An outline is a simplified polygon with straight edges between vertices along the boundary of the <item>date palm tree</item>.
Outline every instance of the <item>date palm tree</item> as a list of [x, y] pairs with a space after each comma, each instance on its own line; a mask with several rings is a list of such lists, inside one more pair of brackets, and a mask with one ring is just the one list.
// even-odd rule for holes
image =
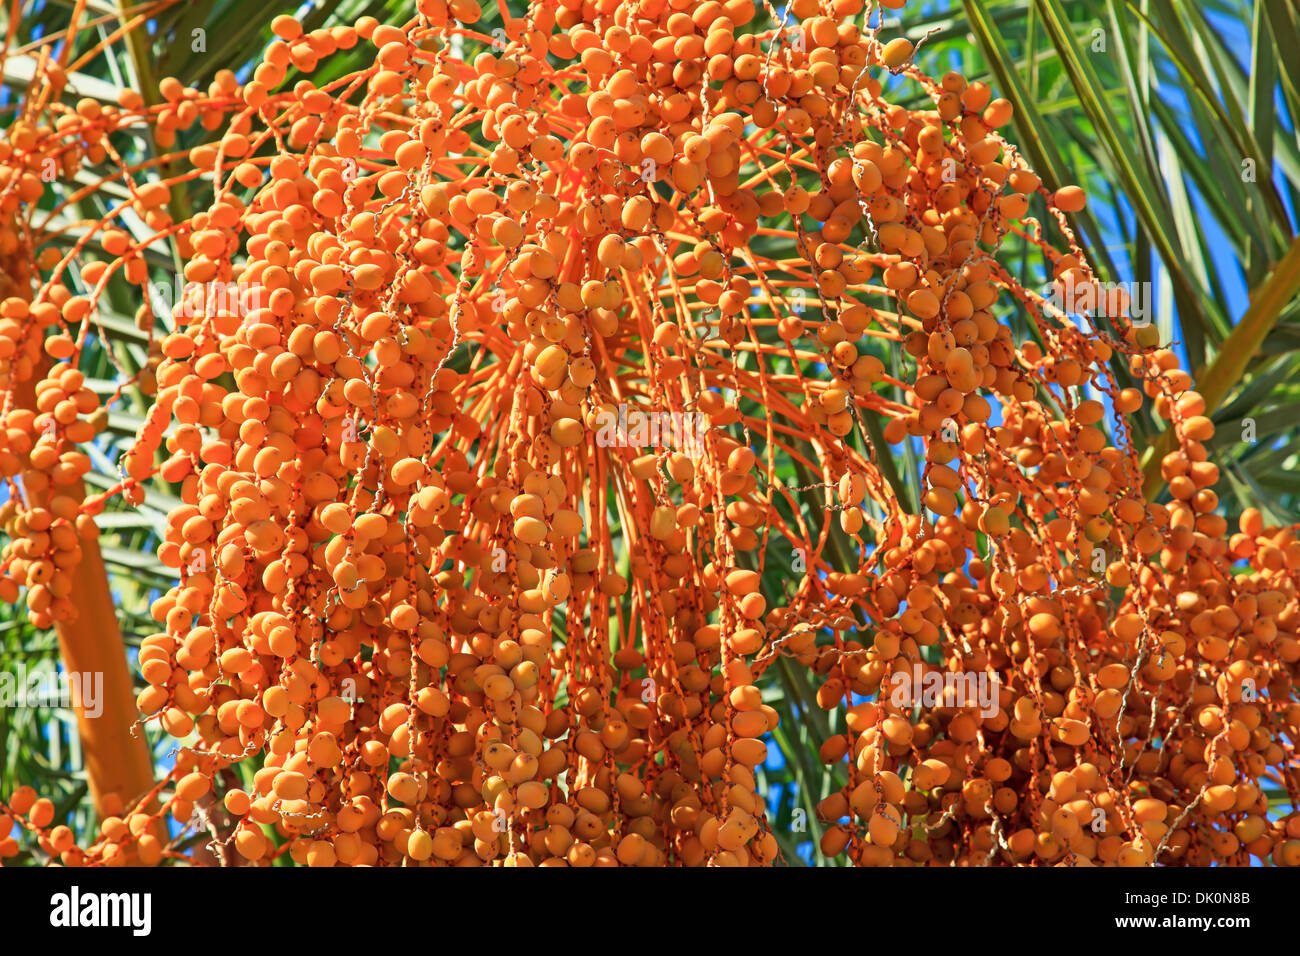
[[[932, 75], [951, 68], [987, 82], [1015, 105], [1013, 139], [1050, 190], [1077, 181], [1092, 199], [1071, 221], [1081, 245], [1106, 279], [1142, 294], [1162, 337], [1183, 355], [1218, 427], [1211, 451], [1223, 474], [1220, 508], [1231, 519], [1251, 505], [1276, 522], [1294, 520], [1300, 498], [1295, 404], [1300, 398], [1300, 244], [1296, 219], [1300, 185], [1300, 10], [1283, 0], [917, 0], [893, 28], [920, 44], [918, 59]], [[356, 0], [301, 5], [277, 0], [146, 0], [140, 3], [13, 0], [3, 21], [1, 126], [31, 97], [53, 93], [70, 105], [85, 97], [109, 103], [130, 89], [157, 103], [163, 76], [206, 88], [223, 69], [245, 79], [260, 60], [274, 16], [293, 14], [309, 29], [371, 15], [384, 22], [406, 18], [409, 4], [400, 0]], [[85, 588], [113, 610], [54, 633], [34, 628], [20, 608], [0, 605], [0, 672], [77, 666], [89, 651], [130, 675], [140, 640], [156, 629], [149, 603], [173, 583], [172, 573], [155, 556], [176, 492], [157, 478], [135, 508], [116, 497], [99, 517], [101, 563], [89, 562]], [[36, 782], [84, 827], [97, 817], [91, 794], [124, 767], [136, 766], [132, 784], [146, 788], [152, 769], [168, 764], [170, 746], [150, 731], [89, 734], [68, 708], [0, 708], [0, 797], [21, 782]], [[765, 675], [764, 695], [783, 717], [760, 780], [788, 863], [826, 863], [818, 846], [817, 802], [844, 782], [818, 760], [817, 743], [844, 728], [815, 704], [813, 688], [801, 671], [780, 660]], [[163, 318], [142, 321], [126, 286], [110, 283], [98, 314], [98, 339], [82, 360], [88, 384], [110, 405], [107, 431], [89, 452], [96, 466], [85, 479], [90, 491], [109, 491], [120, 482], [119, 459], [151, 405], [151, 356], [167, 326]], [[98, 237], [80, 247], [90, 228], [128, 194], [119, 180], [88, 168], [48, 189], [31, 221], [34, 250], [95, 256]], [[123, 160], [161, 180], [179, 175], [178, 155], [213, 135], [198, 127], [171, 145], [141, 135], [123, 140]], [[881, 462], [900, 499], [914, 506], [922, 497], [918, 449], [904, 442]], [[1147, 449], [1148, 491], [1158, 493], [1167, 424], [1149, 413], [1133, 422], [1135, 446]], [[769, 593], [783, 592], [782, 569], [797, 569], [798, 555], [774, 540], [764, 565]], [[358, 49], [340, 52], [312, 76], [318, 84], [366, 65]], [[149, 253], [149, 266], [160, 281], [171, 282], [182, 259], [175, 245]], [[194, 176], [176, 196], [174, 214], [184, 215], [212, 185]], [[1024, 242], [1018, 251], [1022, 276], [1048, 277], [1038, 247]], [[67, 83], [54, 91], [33, 84], [45, 57], [57, 59]], [[814, 494], [802, 506], [804, 522], [816, 532], [831, 515]], [[855, 549], [833, 521], [830, 546], [846, 571]], [[134, 695], [123, 683], [113, 689], [120, 712], [134, 712]], [[480, 29], [487, 35], [500, 19], [494, 2], [485, 4]], [[1018, 338], [1035, 334], [1028, 315], [1010, 315]], [[781, 481], [801, 487], [813, 481], [792, 465]], [[208, 840], [207, 832], [178, 834], [177, 849]], [[867, 427], [877, 448], [888, 444], [871, 415]], [[45, 854], [28, 846], [22, 859], [41, 861]], [[1121, 385], [1133, 383], [1126, 367], [1116, 364]], [[239, 771], [248, 781], [256, 768], [243, 761]]]

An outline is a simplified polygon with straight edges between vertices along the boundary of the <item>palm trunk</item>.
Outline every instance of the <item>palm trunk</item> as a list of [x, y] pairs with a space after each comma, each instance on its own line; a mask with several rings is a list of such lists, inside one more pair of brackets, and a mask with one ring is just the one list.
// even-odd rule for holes
[[[138, 717], [126, 654], [104, 563], [97, 540], [81, 541], [82, 558], [72, 573], [78, 615], [74, 621], [55, 623], [65, 673], [88, 675], [97, 682], [102, 676], [102, 690], [94, 703], [97, 716], [88, 715], [81, 699], [73, 702], [92, 799], [100, 819], [110, 814], [104, 798], [115, 793], [127, 807], [154, 786], [153, 760], [143, 732], [133, 736], [131, 729]], [[16, 403], [19, 407], [35, 408], [34, 385], [49, 371], [47, 361], [38, 368], [30, 380], [17, 386]], [[79, 481], [63, 489], [78, 501], [84, 496], [84, 485]], [[50, 492], [30, 496], [48, 500]], [[48, 502], [31, 500], [32, 506]]]

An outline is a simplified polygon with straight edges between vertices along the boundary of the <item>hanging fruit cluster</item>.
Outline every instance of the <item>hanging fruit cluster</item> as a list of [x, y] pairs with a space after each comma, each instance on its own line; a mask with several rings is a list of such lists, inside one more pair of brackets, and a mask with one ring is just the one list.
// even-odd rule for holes
[[[841, 715], [819, 753], [844, 784], [819, 804], [822, 852], [861, 864], [1300, 864], [1300, 816], [1270, 817], [1264, 785], [1282, 786], [1295, 804], [1300, 541], [1248, 511], [1233, 534], [1217, 505], [1207, 409], [1173, 356], [1111, 296], [1084, 326], [1020, 281], [998, 256], [1007, 238], [1039, 250], [1059, 287], [1099, 289], [1066, 219], [1086, 202], [1077, 186], [1049, 191], [1000, 133], [1013, 111], [983, 83], [921, 73], [907, 39], [881, 37], [881, 10], [860, 0], [794, 0], [783, 19], [747, 0], [537, 0], [487, 33], [475, 0], [419, 0], [410, 22], [313, 30], [286, 16], [248, 83], [223, 74], [205, 95], [164, 79], [155, 108], [133, 101], [11, 131], [0, 157], [10, 223], [37, 197], [29, 179], [46, 155], [96, 162], [66, 146], [145, 118], [163, 148], [197, 123], [220, 136], [187, 152], [184, 175], [132, 189], [131, 208], [185, 256], [186, 293], [172, 308], [142, 383], [157, 396], [114, 490], [137, 503], [155, 474], [180, 489], [159, 554], [180, 581], [152, 606], [159, 631], [142, 642], [140, 713], [179, 741], [175, 767], [150, 795], [129, 794], [82, 849], [27, 790], [7, 810], [66, 863], [156, 862], [171, 855], [150, 827], [164, 813], [183, 821], [219, 791], [239, 859], [262, 864], [283, 851], [303, 865], [767, 865], [781, 857], [756, 777], [778, 719], [758, 685], [780, 656], [815, 678], [817, 705]], [[90, 467], [77, 450], [104, 422], [77, 369], [104, 276], [120, 270], [147, 295], [144, 250], [109, 218], [99, 225], [107, 260], [79, 267], [92, 293], [72, 296], [56, 268], [32, 296], [21, 260], [3, 305], [8, 475], [40, 473], [56, 488]], [[103, 501], [63, 496], [29, 509], [10, 498], [2, 597], [24, 588], [36, 624], [76, 611], [54, 584]], [[1162, 464], [1169, 502], [1150, 499], [1124, 418], [1149, 401], [1178, 437]], [[986, 683], [992, 699], [898, 700], [897, 677], [930, 672]], [[923, 450], [923, 501], [907, 502], [885, 446], [917, 441]], [[168, 187], [202, 176], [214, 184], [207, 206], [173, 221]], [[309, 78], [333, 53], [368, 43], [367, 69], [318, 85]], [[922, 110], [889, 101], [900, 76], [930, 95]], [[1042, 199], [1068, 249], [1054, 249], [1029, 211]], [[1004, 317], [1018, 307], [1031, 315], [1037, 339], [1018, 340]], [[795, 555], [784, 593], [772, 593], [770, 567]], [[1121, 388], [1111, 368], [1118, 355], [1141, 386]], [[240, 787], [228, 771], [246, 760], [258, 767]], [[40, 369], [33, 404], [13, 402]], [[653, 420], [662, 441], [629, 427]]]

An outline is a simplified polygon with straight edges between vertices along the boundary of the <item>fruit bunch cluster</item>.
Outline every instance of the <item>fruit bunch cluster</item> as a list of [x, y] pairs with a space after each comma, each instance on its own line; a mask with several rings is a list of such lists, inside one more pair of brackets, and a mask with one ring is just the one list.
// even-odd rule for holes
[[[779, 657], [815, 678], [817, 705], [840, 715], [819, 753], [845, 783], [819, 804], [824, 853], [876, 865], [1300, 863], [1300, 817], [1269, 818], [1268, 780], [1295, 796], [1300, 541], [1248, 511], [1231, 536], [1215, 495], [1205, 403], [1150, 327], [1135, 327], [1115, 296], [1083, 325], [1019, 280], [999, 254], [1007, 238], [1039, 249], [1059, 287], [1100, 289], [1069, 227], [1085, 196], [1073, 185], [1049, 191], [1000, 133], [1013, 111], [983, 83], [920, 72], [909, 40], [881, 38], [882, 2], [793, 0], [783, 19], [747, 0], [536, 0], [487, 34], [475, 0], [419, 0], [410, 22], [313, 30], [285, 17], [249, 83], [222, 75], [204, 95], [164, 79], [157, 106], [79, 107], [53, 124], [15, 128], [0, 151], [1, 208], [12, 220], [37, 198], [32, 170], [76, 142], [93, 145], [128, 120], [147, 120], [161, 148], [197, 124], [218, 135], [183, 155], [184, 174], [134, 189], [130, 208], [184, 253], [187, 291], [165, 323], [142, 382], [156, 397], [114, 491], [137, 502], [154, 475], [180, 489], [159, 554], [180, 581], [152, 605], [159, 631], [142, 642], [140, 712], [181, 742], [173, 771], [148, 794], [126, 794], [83, 849], [24, 791], [7, 809], [69, 865], [169, 858], [152, 823], [222, 797], [238, 857], [257, 864], [285, 852], [304, 865], [766, 865], [781, 857], [756, 777], [778, 718], [759, 686]], [[96, 233], [107, 259], [79, 267], [91, 294], [72, 295], [56, 262], [33, 296], [19, 230], [0, 234], [0, 251], [21, 261], [1, 310], [7, 411], [4, 474], [42, 474], [53, 489], [80, 478], [101, 411], [76, 370], [105, 276], [121, 271], [147, 295], [144, 250], [108, 217]], [[58, 494], [46, 505], [11, 497], [1, 598], [26, 597], [38, 625], [76, 612], [56, 582], [103, 501]], [[1149, 497], [1125, 420], [1148, 402], [1178, 439], [1161, 464], [1169, 499]], [[598, 437], [629, 411], [704, 423], [693, 441], [650, 445]], [[994, 687], [988, 708], [952, 692], [925, 703], [893, 695], [897, 676], [936, 671]], [[923, 448], [923, 501], [906, 501], [888, 445]], [[173, 221], [168, 187], [202, 176], [214, 184], [207, 206]], [[373, 48], [367, 69], [315, 85], [318, 64], [361, 43]], [[1019, 341], [999, 315], [1018, 307], [1032, 316], [1037, 340]], [[928, 93], [924, 109], [890, 102], [902, 82]], [[789, 587], [776, 595], [764, 568], [790, 559]], [[228, 771], [248, 759], [259, 767], [242, 787]], [[1141, 387], [1119, 387], [1117, 357]]]

